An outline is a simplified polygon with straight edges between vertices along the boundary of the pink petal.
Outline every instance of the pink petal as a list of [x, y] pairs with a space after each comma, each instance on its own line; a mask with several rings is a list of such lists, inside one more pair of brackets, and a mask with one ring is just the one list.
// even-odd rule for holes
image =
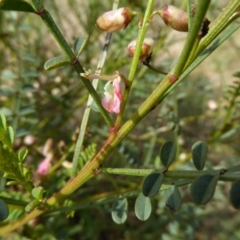
[[37, 172], [38, 174], [43, 176], [47, 175], [50, 169], [50, 164], [51, 158], [48, 157], [46, 158], [38, 165]]
[[110, 112], [119, 113], [120, 111], [120, 107], [122, 99], [122, 94], [123, 88], [121, 84], [121, 78], [117, 78], [112, 82], [112, 86], [111, 87], [110, 83], [107, 83], [104, 89], [105, 89], [104, 95], [105, 93], [105, 95], [102, 101], [102, 103], [105, 109]]

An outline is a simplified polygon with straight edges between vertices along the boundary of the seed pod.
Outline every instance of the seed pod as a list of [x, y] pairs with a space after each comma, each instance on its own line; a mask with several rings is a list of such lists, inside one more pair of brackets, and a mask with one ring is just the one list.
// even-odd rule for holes
[[[142, 45], [141, 53], [139, 59], [141, 61], [142, 61], [148, 57], [149, 57], [152, 52], [153, 47], [154, 43], [154, 40], [151, 38], [145, 38]], [[128, 46], [127, 50], [130, 56], [133, 57], [135, 50], [137, 41], [135, 40], [134, 40], [130, 42]]]
[[178, 31], [187, 32], [188, 30], [188, 17], [187, 12], [184, 11], [171, 5], [165, 5], [159, 12], [161, 17], [166, 24], [174, 29]]
[[130, 8], [125, 7], [123, 8], [119, 8], [119, 9], [106, 12], [97, 19], [96, 24], [98, 28], [104, 31], [111, 32], [116, 32], [122, 29], [126, 28], [131, 21], [133, 17], [133, 16], [132, 12]]

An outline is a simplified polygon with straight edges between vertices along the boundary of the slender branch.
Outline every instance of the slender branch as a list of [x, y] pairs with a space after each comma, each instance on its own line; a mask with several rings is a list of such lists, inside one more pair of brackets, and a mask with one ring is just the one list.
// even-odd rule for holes
[[176, 65], [174, 69], [173, 74], [179, 77], [184, 69], [184, 68], [189, 57], [196, 40], [204, 18], [208, 8], [209, 4], [210, 4], [210, 0], [207, 0], [203, 1], [199, 1], [199, 3], [191, 25], [191, 28], [189, 29], [189, 33], [187, 36], [187, 38], [184, 47], [177, 64]]
[[[78, 175], [67, 184], [56, 194], [47, 200], [47, 204], [53, 205], [59, 202], [65, 198], [72, 193], [81, 186], [88, 180], [92, 177], [99, 172], [98, 169], [100, 165], [104, 160], [113, 150], [117, 145], [117, 144], [123, 140], [126, 136], [146, 114], [151, 111], [158, 101], [160, 101], [173, 89], [171, 88], [176, 86], [178, 82], [174, 84], [167, 82], [172, 79], [171, 76], [167, 76], [164, 81], [162, 81], [156, 89], [146, 100], [138, 110], [133, 115], [121, 128], [115, 135], [111, 135], [106, 142], [97, 155], [93, 159], [90, 163], [85, 166]], [[44, 210], [35, 209], [35, 210], [21, 219], [16, 222], [1, 228], [0, 229], [1, 234], [4, 234], [13, 230], [25, 224], [31, 220], [42, 214]], [[207, 53], [195, 62], [190, 65], [184, 72], [184, 76], [181, 76], [182, 78], [187, 76], [197, 65], [207, 57]], [[228, 38], [229, 37], [239, 26], [234, 26], [236, 27], [229, 32]], [[221, 40], [222, 42], [227, 39], [227, 35], [226, 38]], [[216, 49], [215, 45], [215, 49], [211, 49], [211, 52]], [[173, 70], [170, 72], [174, 72], [174, 68]], [[181, 66], [179, 69], [181, 70]], [[218, 46], [221, 44], [216, 45]]]
[[224, 10], [218, 17], [211, 25], [208, 33], [201, 41], [196, 52], [195, 57], [195, 58], [200, 55], [213, 40], [233, 21], [240, 16], [238, 15], [240, 14], [236, 14], [237, 11], [239, 11], [240, 5], [240, 1], [238, 0], [231, 0]]
[[119, 128], [123, 115], [124, 110], [127, 103], [132, 84], [134, 79], [137, 68], [139, 62], [139, 58], [141, 53], [142, 47], [143, 42], [149, 26], [149, 21], [148, 21], [151, 14], [153, 8], [154, 0], [149, 0], [148, 3], [144, 17], [142, 25], [139, 30], [136, 47], [134, 53], [134, 54], [131, 65], [130, 70], [128, 77], [129, 85], [126, 89], [124, 93], [123, 98], [121, 104], [121, 110], [117, 117], [115, 125], [116, 128]]
[[[112, 174], [123, 175], [133, 176], [144, 177], [154, 172], [161, 172], [164, 170], [154, 169], [135, 169], [115, 168], [101, 168], [100, 173]], [[214, 174], [221, 171], [222, 170], [201, 170], [203, 171], [195, 170], [183, 170], [181, 171], [167, 171], [164, 175], [165, 178], [176, 179], [194, 179], [204, 174]], [[240, 177], [240, 173], [235, 173], [231, 172], [229, 173], [227, 172], [220, 176], [219, 180], [226, 181], [233, 181], [231, 182], [238, 180]]]
[[41, 16], [42, 19], [56, 40], [63, 51], [70, 61], [77, 72], [83, 83], [94, 100], [98, 107], [100, 112], [108, 125], [113, 126], [112, 120], [109, 115], [107, 111], [104, 108], [101, 103], [101, 100], [98, 95], [96, 91], [92, 85], [90, 81], [80, 76], [81, 73], [84, 73], [84, 70], [78, 60], [76, 62], [76, 58], [73, 52], [67, 43], [65, 39], [60, 31], [49, 13], [43, 6], [40, 0], [32, 0], [32, 3], [36, 10], [36, 13]]
[[[73, 159], [72, 163], [73, 161], [71, 176], [74, 177], [76, 176], [78, 169], [79, 171], [78, 165], [78, 161], [83, 142], [86, 131], [87, 126], [91, 110], [90, 106], [93, 100], [90, 94], [87, 102], [87, 106], [84, 112], [80, 128], [80, 130], [74, 153]], [[106, 58], [111, 39], [112, 33], [107, 33], [106, 36], [105, 44], [104, 45], [101, 56], [100, 56], [97, 68], [97, 73], [100, 74], [104, 65]], [[97, 89], [98, 84], [99, 80], [98, 79], [94, 79], [92, 84], [93, 84], [94, 89]], [[113, 6], [113, 10], [118, 8], [118, 1], [114, 1]]]

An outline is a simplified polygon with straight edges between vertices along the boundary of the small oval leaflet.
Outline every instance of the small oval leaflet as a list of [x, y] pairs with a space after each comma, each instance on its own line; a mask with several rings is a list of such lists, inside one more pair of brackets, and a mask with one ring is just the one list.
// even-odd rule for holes
[[169, 141], [165, 142], [161, 147], [160, 152], [160, 158], [163, 165], [167, 168], [170, 166], [173, 161], [174, 160], [177, 149], [176, 145], [171, 141]]
[[239, 134], [240, 130], [240, 128], [234, 128], [222, 134], [219, 138], [220, 141], [226, 141], [231, 139], [237, 135]]
[[112, 212], [111, 213], [113, 221], [118, 224], [122, 224], [126, 221], [127, 217], [128, 205], [127, 198], [122, 197], [118, 199], [113, 203], [112, 210]]
[[8, 217], [9, 213], [8, 207], [6, 203], [1, 199], [0, 200], [0, 221], [2, 221], [6, 219]]
[[74, 44], [74, 51], [75, 55], [79, 56], [85, 47], [88, 41], [89, 37], [88, 35], [86, 36], [81, 36], [77, 38]]
[[4, 139], [5, 138], [6, 128], [7, 130], [6, 120], [5, 116], [1, 113], [0, 114], [0, 141]]
[[63, 66], [68, 65], [70, 64], [70, 60], [69, 62], [68, 58], [64, 57], [54, 57], [56, 58], [49, 59], [49, 60], [45, 62], [44, 67], [45, 70], [50, 70], [58, 68]]
[[32, 6], [28, 3], [24, 1], [20, 0], [1, 0], [0, 3], [0, 10], [13, 11], [31, 12], [33, 13], [35, 12]]
[[18, 154], [18, 158], [20, 162], [23, 162], [25, 159], [28, 153], [28, 150], [26, 149], [21, 149]]
[[190, 191], [193, 202], [197, 203], [195, 204], [205, 205], [212, 197], [215, 191], [215, 189], [217, 182], [219, 178], [219, 173], [215, 174], [205, 174], [197, 178], [192, 184], [190, 188]]
[[240, 209], [240, 179], [238, 180], [232, 184], [230, 191], [230, 199], [231, 203], [235, 209]]
[[158, 192], [160, 188], [164, 178], [164, 174], [162, 173], [152, 173], [146, 177], [143, 183], [142, 187], [142, 191], [143, 195], [147, 197], [151, 197], [155, 196]]
[[151, 202], [150, 198], [146, 197], [141, 193], [140, 193], [136, 200], [135, 205], [135, 214], [138, 219], [144, 221], [148, 219], [151, 213], [152, 209]]
[[10, 125], [7, 129], [6, 134], [5, 143], [9, 146], [7, 147], [12, 147], [12, 146], [14, 143], [14, 132], [12, 127]]
[[33, 197], [36, 199], [42, 199], [43, 197], [43, 195], [45, 191], [40, 185], [40, 187], [36, 187], [32, 189], [32, 193], [31, 191]]
[[194, 165], [195, 166], [197, 170], [202, 170], [204, 167], [207, 154], [208, 148], [207, 143], [203, 141], [198, 141], [194, 143], [192, 147], [192, 157]]
[[167, 191], [165, 197], [165, 204], [167, 208], [171, 211], [175, 212], [179, 210], [181, 206], [182, 201], [181, 198], [181, 194], [178, 188], [179, 187], [173, 186], [171, 186]]

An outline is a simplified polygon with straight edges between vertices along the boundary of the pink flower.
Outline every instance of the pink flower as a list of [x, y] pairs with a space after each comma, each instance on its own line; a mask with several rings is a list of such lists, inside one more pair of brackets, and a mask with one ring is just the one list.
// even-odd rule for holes
[[50, 169], [51, 165], [50, 166], [51, 157], [46, 157], [38, 166], [37, 170], [37, 174], [43, 176], [47, 175]]
[[117, 78], [112, 81], [110, 81], [105, 85], [104, 90], [104, 97], [102, 101], [102, 104], [105, 109], [110, 112], [117, 113], [117, 115], [120, 111], [120, 107], [122, 99], [122, 94], [124, 90], [125, 86], [119, 75]]
[[114, 10], [106, 12], [97, 19], [96, 24], [98, 28], [104, 31], [111, 32], [116, 32], [127, 27], [127, 26], [131, 21], [133, 17], [132, 11], [129, 8], [125, 7], [123, 8], [121, 8]]

